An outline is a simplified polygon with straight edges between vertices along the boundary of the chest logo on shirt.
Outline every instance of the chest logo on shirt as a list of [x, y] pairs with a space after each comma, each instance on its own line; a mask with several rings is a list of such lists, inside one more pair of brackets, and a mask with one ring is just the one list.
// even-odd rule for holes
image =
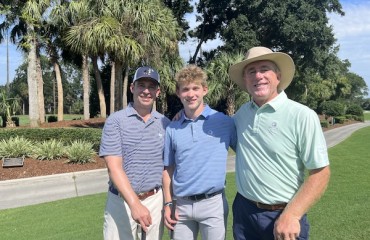
[[214, 136], [214, 134], [212, 130], [208, 130], [207, 135], [210, 137]]
[[161, 138], [163, 138], [163, 134], [162, 133], [158, 133], [158, 137]]
[[279, 130], [278, 125], [276, 121], [273, 121], [269, 127], [268, 129], [271, 134], [275, 134], [278, 133]]

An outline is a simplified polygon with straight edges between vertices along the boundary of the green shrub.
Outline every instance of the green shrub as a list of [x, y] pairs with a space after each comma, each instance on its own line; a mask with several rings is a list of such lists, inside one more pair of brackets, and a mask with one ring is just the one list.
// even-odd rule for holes
[[356, 104], [352, 104], [350, 105], [349, 105], [346, 111], [346, 114], [349, 114], [357, 116], [362, 116], [364, 115], [363, 110], [361, 106]]
[[14, 125], [19, 126], [19, 117], [17, 117], [13, 116], [12, 118], [11, 116], [11, 120], [16, 124]]
[[354, 116], [354, 120], [357, 121], [359, 121], [364, 122], [365, 120], [364, 114], [363, 116]]
[[16, 157], [23, 157], [30, 156], [32, 151], [33, 145], [29, 140], [24, 138], [24, 137], [15, 136], [8, 139], [2, 139], [0, 142], [0, 156], [3, 157], [9, 157], [7, 158]]
[[51, 115], [47, 117], [47, 122], [50, 122], [48, 123], [53, 122], [57, 122], [58, 118], [57, 120], [57, 116], [53, 115]]
[[33, 142], [41, 142], [53, 139], [59, 140], [65, 144], [63, 145], [68, 145], [72, 142], [77, 139], [83, 140], [89, 142], [93, 144], [93, 150], [98, 151], [100, 144], [100, 140], [102, 132], [102, 129], [98, 128], [14, 128], [12, 129], [0, 129], [0, 139], [8, 139], [15, 136], [23, 137]]
[[44, 141], [40, 143], [37, 143], [34, 149], [33, 150], [33, 154], [34, 158], [41, 160], [49, 160], [58, 159], [62, 158], [65, 154], [65, 148], [62, 142], [59, 140], [51, 139], [53, 140]]
[[82, 164], [90, 162], [94, 162], [93, 156], [95, 155], [95, 151], [93, 149], [93, 144], [89, 142], [78, 140], [74, 140], [69, 147], [67, 147], [66, 151], [68, 159], [68, 163], [75, 163]]
[[344, 104], [341, 103], [336, 101], [330, 100], [331, 101], [326, 101], [321, 104], [320, 106], [322, 110], [322, 111], [325, 115], [332, 116], [343, 116], [345, 113], [345, 108]]
[[329, 126], [329, 122], [326, 120], [322, 120], [321, 122], [320, 120], [321, 127], [326, 128], [330, 127]]
[[346, 118], [343, 116], [339, 116], [334, 118], [334, 123], [335, 123], [339, 124], [337, 123], [342, 124], [345, 122]]

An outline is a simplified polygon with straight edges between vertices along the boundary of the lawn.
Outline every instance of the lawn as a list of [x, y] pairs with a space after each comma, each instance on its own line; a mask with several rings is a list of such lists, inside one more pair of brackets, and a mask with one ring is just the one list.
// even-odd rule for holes
[[364, 117], [366, 121], [367, 120], [370, 121], [370, 112], [368, 111], [364, 113]]
[[[25, 126], [29, 125], [29, 116], [27, 115], [17, 115], [14, 117], [18, 117], [19, 119], [19, 125], [21, 126]], [[82, 119], [83, 119], [83, 115], [75, 114], [64, 114], [63, 119], [65, 120]], [[57, 114], [47, 114], [46, 117], [46, 122], [48, 118], [48, 116], [57, 116]]]
[[[311, 210], [308, 215], [311, 225], [311, 240], [326, 240], [331, 239], [342, 240], [364, 240], [369, 238], [370, 232], [370, 200], [369, 161], [370, 126], [356, 132], [345, 141], [329, 150], [332, 174], [330, 183], [327, 191], [321, 200]], [[103, 212], [106, 194], [104, 193], [41, 204], [37, 205], [4, 210], [0, 210], [0, 239], [15, 240], [25, 239], [30, 240], [35, 239], [39, 240], [46, 239], [90, 239], [102, 239], [102, 230]], [[236, 191], [235, 186], [234, 173], [228, 173], [227, 178], [227, 196], [230, 207], [230, 212], [228, 220], [227, 239], [232, 239], [232, 218], [231, 205]], [[163, 239], [169, 239], [167, 233]]]

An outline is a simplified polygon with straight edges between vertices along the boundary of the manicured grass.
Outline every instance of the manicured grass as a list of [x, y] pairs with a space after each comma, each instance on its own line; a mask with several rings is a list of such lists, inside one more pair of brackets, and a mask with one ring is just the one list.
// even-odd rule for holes
[[[19, 117], [19, 122], [20, 126], [25, 126], [29, 125], [29, 116], [27, 115], [16, 115], [16, 117]], [[64, 114], [64, 120], [81, 119], [83, 119], [83, 115], [75, 114]], [[53, 116], [51, 115], [57, 116], [57, 114], [47, 114], [46, 117], [46, 122], [48, 117], [49, 116]]]
[[370, 122], [370, 112], [365, 112], [364, 114], [364, 118], [365, 120], [369, 120]]
[[96, 194], [94, 195], [74, 198], [36, 205], [5, 210], [0, 211], [0, 233], [1, 239], [14, 240], [28, 240], [35, 239], [39, 240], [48, 239], [59, 240], [71, 239], [75, 240], [80, 239], [103, 239], [102, 230], [103, 214], [106, 194]]
[[311, 230], [312, 239], [318, 240], [337, 239], [356, 240], [363, 239], [361, 240], [369, 239], [370, 233], [370, 220], [369, 216], [370, 212], [370, 195], [369, 166], [370, 160], [369, 155], [370, 127], [366, 127], [356, 132], [348, 139], [342, 143], [330, 149], [329, 154], [332, 174], [329, 186], [325, 194], [320, 201], [312, 209], [309, 213], [309, 218], [312, 225], [312, 232]]
[[[370, 126], [356, 132], [344, 142], [330, 149], [329, 154], [332, 174], [329, 186], [324, 196], [311, 210], [308, 215], [311, 225], [311, 239], [318, 240], [336, 239], [357, 240], [366, 240], [370, 234], [370, 203], [369, 158]], [[0, 233], [1, 239], [25, 239], [29, 240], [52, 239], [102, 239], [102, 229], [103, 215], [106, 193], [75, 198], [37, 205], [4, 210], [0, 210]], [[232, 240], [232, 214], [231, 205], [236, 192], [234, 173], [228, 173], [226, 190], [229, 206], [229, 211], [227, 235], [228, 240]], [[166, 231], [163, 239], [169, 239]]]

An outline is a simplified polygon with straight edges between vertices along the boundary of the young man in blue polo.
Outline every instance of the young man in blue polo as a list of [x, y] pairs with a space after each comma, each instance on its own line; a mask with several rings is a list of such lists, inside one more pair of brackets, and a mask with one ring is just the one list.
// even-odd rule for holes
[[[179, 120], [170, 123], [166, 130], [164, 161], [163, 186], [165, 201], [164, 211], [165, 215], [165, 224], [169, 229], [174, 231], [174, 239], [181, 240], [185, 239], [189, 240], [196, 239], [199, 231], [203, 240], [223, 240], [225, 236], [224, 213], [224, 190], [226, 170], [226, 164], [229, 146], [235, 147], [236, 141], [236, 132], [233, 119], [210, 108], [204, 101], [204, 96], [208, 93], [207, 74], [197, 66], [189, 65], [176, 74], [176, 93], [183, 105], [184, 112]], [[177, 199], [175, 219], [170, 218], [171, 203], [173, 198]]]

